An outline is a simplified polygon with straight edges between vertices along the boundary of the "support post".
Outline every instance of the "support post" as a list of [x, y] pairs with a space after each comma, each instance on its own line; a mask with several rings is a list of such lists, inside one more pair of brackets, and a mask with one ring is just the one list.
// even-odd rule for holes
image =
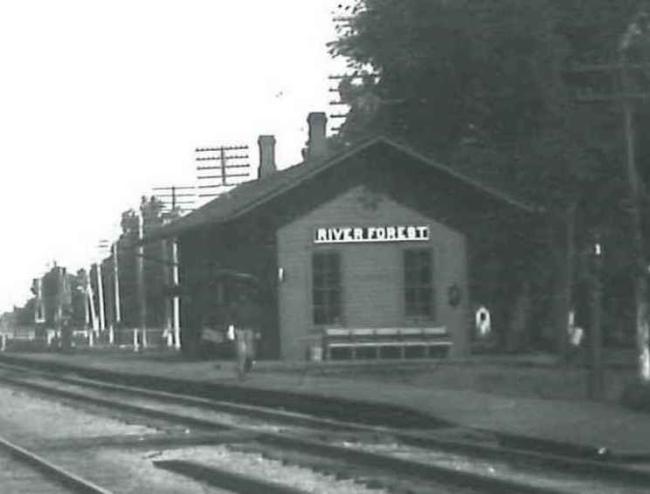
[[632, 101], [625, 95], [631, 91], [628, 72], [626, 51], [629, 43], [622, 42], [619, 51], [621, 71], [621, 82], [623, 93], [622, 99], [626, 156], [625, 165], [630, 195], [630, 213], [632, 217], [632, 239], [634, 260], [634, 286], [636, 313], [636, 336], [638, 359], [638, 371], [640, 379], [644, 382], [650, 382], [650, 338], [647, 271], [648, 267], [645, 258], [643, 240], [641, 209], [642, 196], [640, 180], [636, 166], [636, 157], [633, 112]]
[[[164, 279], [166, 285], [171, 287], [172, 283], [171, 249], [171, 241], [166, 239], [161, 241], [161, 263], [163, 267]], [[164, 298], [164, 330], [163, 337], [167, 338], [168, 335], [173, 333], [173, 326], [172, 301], [171, 294], [168, 293]], [[163, 225], [167, 224], [163, 219]], [[172, 345], [168, 344], [169, 348]]]
[[93, 293], [92, 288], [90, 281], [90, 272], [89, 275], [86, 279], [86, 287], [87, 303], [89, 304], [90, 312], [90, 316], [91, 330], [96, 332], [97, 328], [97, 319], [93, 297]]
[[103, 291], [103, 284], [102, 275], [101, 260], [96, 264], [97, 268], [96, 271], [97, 277], [98, 291], [97, 295], [98, 295], [99, 324], [99, 330], [103, 332], [106, 328], [105, 323], [105, 311]]
[[115, 316], [115, 324], [119, 326], [121, 322], [121, 304], [120, 299], [119, 276], [119, 269], [118, 246], [118, 242], [114, 242], [112, 247], [113, 251], [113, 264], [114, 294]]
[[144, 221], [142, 208], [141, 207], [138, 216], [138, 236], [136, 256], [135, 262], [136, 266], [137, 304], [138, 302], [139, 320], [139, 329], [143, 331], [146, 327], [147, 312], [146, 301], [146, 294], [144, 272], [144, 248], [143, 244], [144, 228]]
[[83, 294], [84, 302], [83, 306], [84, 324], [84, 329], [88, 329], [90, 326], [90, 318], [88, 300], [88, 288], [87, 277], [84, 272], [83, 282], [83, 286], [81, 288]]
[[602, 272], [602, 247], [599, 241], [595, 241], [592, 259], [591, 274], [591, 319], [589, 341], [589, 397], [594, 400], [600, 400], [604, 398], [604, 368], [602, 350], [603, 345], [602, 326], [602, 282], [601, 278]]
[[[567, 208], [565, 216], [565, 258], [562, 301], [561, 303], [563, 320], [568, 322], [568, 316], [573, 308], [573, 294], [575, 270], [575, 226], [577, 207], [577, 200], [572, 200]], [[569, 354], [569, 344], [568, 339], [569, 331], [568, 324], [561, 326], [557, 336], [557, 346], [559, 353], [565, 362]]]
[[[180, 296], [175, 292], [172, 301], [172, 323], [174, 347], [177, 351], [181, 349], [180, 332]], [[172, 241], [172, 283], [175, 291], [178, 289], [179, 283], [179, 272], [178, 249], [178, 243], [176, 237]]]

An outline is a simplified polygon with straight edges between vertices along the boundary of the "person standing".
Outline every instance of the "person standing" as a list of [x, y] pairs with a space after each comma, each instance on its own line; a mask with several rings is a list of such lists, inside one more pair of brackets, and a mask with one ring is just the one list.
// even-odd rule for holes
[[231, 312], [232, 316], [232, 322], [228, 329], [229, 336], [234, 339], [236, 360], [236, 369], [239, 380], [243, 380], [246, 374], [250, 372], [254, 366], [256, 354], [256, 334], [259, 327], [258, 315], [259, 311], [250, 294], [243, 292], [239, 294]]
[[242, 381], [245, 377], [245, 375], [251, 371], [253, 367], [255, 359], [255, 342], [254, 331], [250, 328], [234, 328], [234, 335], [236, 350], [236, 366], [238, 378]]

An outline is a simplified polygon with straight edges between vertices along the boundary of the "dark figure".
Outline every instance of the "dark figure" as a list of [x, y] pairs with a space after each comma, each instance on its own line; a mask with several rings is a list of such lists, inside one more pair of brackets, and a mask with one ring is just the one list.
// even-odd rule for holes
[[252, 370], [255, 360], [255, 334], [253, 330], [248, 328], [242, 329], [235, 329], [236, 360], [237, 374], [239, 379], [244, 379], [245, 375]]
[[232, 328], [229, 328], [229, 332], [234, 340], [235, 344], [236, 362], [236, 368], [239, 379], [243, 379], [247, 373], [251, 371], [255, 362], [257, 333], [259, 329], [259, 309], [249, 294], [244, 292], [238, 295], [237, 299], [231, 306], [231, 314]]

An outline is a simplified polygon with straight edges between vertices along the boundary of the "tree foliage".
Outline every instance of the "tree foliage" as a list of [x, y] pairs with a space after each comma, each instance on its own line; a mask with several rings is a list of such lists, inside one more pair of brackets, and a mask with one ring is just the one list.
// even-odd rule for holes
[[619, 109], [610, 104], [585, 105], [576, 101], [575, 91], [591, 81], [573, 78], [571, 71], [575, 64], [612, 61], [620, 35], [642, 3], [635, 0], [537, 0], [530, 2], [515, 0], [364, 0], [357, 3], [331, 48], [332, 54], [345, 57], [353, 69], [378, 74], [372, 84], [368, 78], [355, 94], [349, 90], [350, 80], [343, 80], [342, 98], [351, 104], [351, 113], [342, 128], [342, 139], [352, 140], [369, 133], [383, 133], [403, 138], [451, 163], [471, 160], [474, 174], [498, 175], [503, 187], [525, 189], [529, 197], [553, 205], [587, 191], [611, 194], [621, 187], [614, 182], [621, 180], [622, 137]]
[[[615, 98], [587, 103], [577, 96], [587, 91], [609, 97], [620, 91], [617, 70], [579, 71], [578, 66], [615, 64], [620, 41], [636, 14], [645, 8], [645, 1], [633, 0], [448, 0], [360, 0], [342, 13], [338, 39], [331, 44], [331, 54], [347, 59], [350, 70], [366, 77], [342, 79], [340, 96], [351, 108], [338, 138], [344, 143], [379, 133], [406, 141], [471, 176], [544, 205], [558, 219], [566, 218], [566, 211], [576, 211], [575, 251], [580, 254], [592, 241], [596, 230], [609, 239], [606, 267], [612, 279], [629, 268], [629, 223], [626, 179], [624, 169], [625, 153], [621, 109]], [[554, 263], [542, 258], [538, 272], [563, 269], [567, 262], [559, 256]], [[548, 233], [549, 257], [561, 251], [562, 235]], [[650, 156], [650, 146], [641, 140], [638, 147], [639, 165], [644, 170]], [[635, 62], [648, 60], [646, 47], [636, 39], [632, 57]], [[637, 132], [650, 121], [644, 105], [636, 107]], [[611, 289], [617, 297], [629, 287], [624, 283]], [[650, 91], [649, 77], [636, 90]], [[556, 325], [567, 315], [560, 310]]]

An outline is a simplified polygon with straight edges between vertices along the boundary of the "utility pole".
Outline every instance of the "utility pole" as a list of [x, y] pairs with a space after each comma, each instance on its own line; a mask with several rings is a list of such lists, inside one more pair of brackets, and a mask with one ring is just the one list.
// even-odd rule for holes
[[63, 310], [63, 305], [64, 273], [63, 268], [58, 266], [54, 266], [54, 271], [56, 278], [56, 295], [55, 299], [56, 307], [56, 312], [55, 319], [58, 331], [62, 330]]
[[172, 326], [173, 330], [174, 346], [176, 350], [181, 350], [180, 331], [180, 298], [177, 292], [179, 285], [179, 270], [178, 247], [178, 239], [173, 237], [171, 246], [172, 248], [172, 285], [174, 288], [174, 292], [172, 302]]
[[[195, 148], [196, 162], [213, 161], [218, 161], [217, 165], [196, 165], [199, 194], [198, 198], [214, 198], [230, 190], [235, 186], [251, 179], [250, 163], [242, 161], [249, 159], [249, 145], [234, 145], [232, 146], [224, 146], [200, 148]], [[205, 176], [204, 172], [211, 173]], [[204, 181], [213, 181], [208, 184]]]
[[[170, 271], [167, 271], [168, 281], [175, 292], [172, 294], [171, 303], [166, 307], [168, 316], [167, 323], [169, 328], [172, 332], [173, 345], [176, 350], [180, 350], [181, 346], [180, 339], [180, 296], [176, 293], [179, 283], [178, 246], [177, 239], [173, 238], [170, 243], [164, 241], [163, 248], [163, 255], [164, 259], [161, 260]], [[170, 208], [164, 218], [164, 222], [172, 221], [180, 216], [182, 213], [191, 209], [184, 205], [189, 203], [194, 204], [196, 199], [196, 187], [190, 186], [177, 186], [173, 185], [171, 186], [154, 188], [156, 197], [161, 197], [164, 203], [171, 200]], [[193, 191], [191, 192], [181, 192], [183, 191]]]
[[197, 196], [195, 186], [182, 186], [173, 185], [169, 186], [153, 187], [154, 196], [162, 202], [164, 206], [164, 212], [168, 214], [176, 214], [193, 211]]
[[42, 277], [38, 277], [33, 279], [32, 290], [35, 296], [34, 313], [34, 322], [38, 324], [46, 322], [42, 286]]
[[628, 64], [628, 51], [636, 37], [648, 33], [649, 21], [646, 12], [641, 12], [630, 24], [621, 38], [618, 48], [621, 78], [623, 111], [626, 151], [626, 173], [630, 190], [631, 208], [631, 213], [633, 224], [633, 240], [635, 275], [636, 330], [639, 371], [639, 376], [641, 380], [646, 382], [650, 381], [650, 352], [649, 348], [650, 338], [648, 298], [648, 264], [645, 254], [643, 235], [642, 205], [643, 197], [641, 183], [636, 163], [634, 124], [634, 108], [632, 104], [632, 89]]
[[85, 269], [80, 269], [77, 274], [80, 281], [80, 285], [78, 289], [83, 295], [83, 304], [84, 326], [84, 330], [88, 329], [90, 322], [89, 308], [88, 304], [87, 287], [87, 275]]
[[91, 283], [90, 278], [91, 273], [89, 272], [87, 277], [84, 278], [85, 286], [85, 290], [87, 302], [85, 303], [89, 304], [90, 312], [91, 331], [97, 331], [97, 319], [93, 297], [93, 292]]
[[578, 101], [587, 102], [620, 102], [622, 109], [625, 155], [624, 165], [629, 191], [629, 210], [632, 222], [631, 238], [634, 260], [634, 271], [633, 275], [635, 311], [636, 343], [638, 358], [638, 375], [643, 382], [650, 382], [650, 312], [648, 302], [648, 264], [645, 253], [643, 233], [643, 188], [636, 164], [636, 151], [634, 121], [634, 102], [647, 101], [650, 97], [650, 91], [644, 90], [639, 91], [632, 87], [631, 70], [648, 70], [650, 63], [630, 63], [627, 53], [639, 36], [648, 36], [650, 29], [650, 21], [646, 12], [640, 12], [629, 25], [621, 37], [617, 47], [618, 61], [613, 64], [587, 65], [576, 67], [569, 72], [576, 74], [611, 75], [619, 74], [619, 90], [613, 94], [596, 94], [591, 91], [578, 93]]
[[106, 330], [106, 313], [104, 293], [102, 270], [102, 264], [104, 256], [109, 252], [109, 244], [108, 240], [101, 240], [98, 244], [99, 256], [99, 260], [96, 265], [96, 273], [98, 289], [99, 326], [99, 330], [102, 332]]
[[118, 325], [121, 323], [121, 304], [120, 299], [119, 276], [118, 246], [118, 240], [112, 244], [113, 264], [114, 297], [115, 315], [115, 324]]
[[[377, 73], [364, 71], [360, 72], [356, 71], [350, 74], [338, 74], [328, 76], [328, 80], [336, 82], [336, 85], [328, 88], [329, 93], [339, 93], [339, 99], [328, 101], [331, 107], [343, 108], [348, 107], [348, 110], [354, 104], [359, 102], [365, 97], [368, 103], [378, 105], [383, 102], [371, 92], [372, 86], [374, 86], [380, 77]], [[333, 111], [328, 114], [328, 118], [332, 120], [343, 120], [348, 117], [349, 112]], [[332, 132], [337, 132], [341, 130], [341, 125], [332, 127]], [[401, 102], [404, 100], [397, 100], [396, 101]]]
[[[366, 71], [356, 71], [350, 74], [340, 74], [327, 76], [330, 81], [338, 81], [335, 87], [331, 87], [327, 90], [331, 93], [339, 93], [339, 99], [329, 101], [329, 105], [333, 107], [343, 108], [347, 107], [349, 112], [334, 111], [329, 113], [328, 117], [333, 120], [344, 120], [349, 116], [350, 112], [353, 108], [358, 108], [369, 114], [373, 114], [381, 107], [404, 104], [406, 100], [404, 98], [390, 99], [381, 98], [376, 92], [375, 87], [380, 78], [378, 73]], [[332, 127], [331, 131], [335, 133], [340, 132], [342, 125]]]
[[138, 235], [136, 251], [136, 275], [137, 295], [139, 315], [139, 324], [143, 339], [143, 345], [144, 347], [147, 320], [146, 293], [144, 271], [144, 247], [143, 243], [144, 233], [144, 208], [146, 204], [144, 196], [137, 215], [138, 221]]
[[602, 349], [603, 345], [602, 324], [602, 280], [603, 248], [598, 236], [593, 243], [593, 250], [590, 254], [588, 261], [590, 265], [590, 288], [591, 322], [589, 330], [589, 380], [588, 393], [590, 398], [596, 400], [603, 399], [605, 386], [604, 379], [604, 370]]
[[96, 271], [98, 290], [98, 299], [99, 321], [99, 329], [102, 333], [105, 329], [105, 311], [104, 302], [103, 283], [102, 274], [101, 259], [96, 264]]

